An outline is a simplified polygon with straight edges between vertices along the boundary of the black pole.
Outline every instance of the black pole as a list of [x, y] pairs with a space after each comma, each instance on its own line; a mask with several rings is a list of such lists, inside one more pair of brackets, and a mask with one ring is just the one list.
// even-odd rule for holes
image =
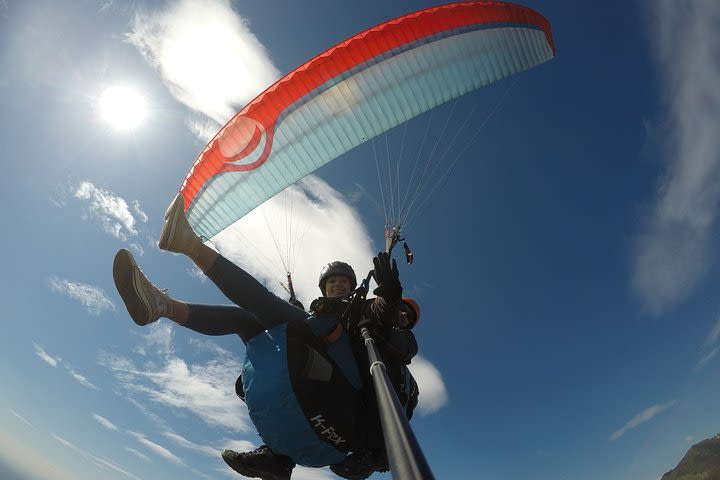
[[368, 329], [363, 327], [361, 331], [368, 354], [371, 375], [373, 380], [387, 454], [392, 475], [394, 480], [430, 480], [434, 479], [433, 475], [421, 449], [411, 429], [407, 418], [389, 379], [386, 367], [380, 356], [374, 341]]

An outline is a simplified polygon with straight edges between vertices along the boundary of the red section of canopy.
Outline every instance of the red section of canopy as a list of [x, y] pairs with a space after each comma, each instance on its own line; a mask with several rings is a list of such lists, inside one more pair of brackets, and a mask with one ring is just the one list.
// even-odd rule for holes
[[[554, 53], [555, 49], [549, 22], [538, 12], [516, 4], [493, 2], [457, 2], [425, 9], [396, 18], [359, 33], [338, 44], [300, 66], [276, 82], [241, 110], [218, 134], [199, 155], [188, 173], [180, 191], [184, 196], [186, 210], [201, 187], [210, 177], [222, 171], [247, 171], [262, 165], [269, 155], [273, 136], [274, 126], [281, 112], [309, 92], [350, 69], [370, 60], [383, 53], [414, 41], [449, 30], [475, 25], [498, 23], [519, 23], [530, 24], [544, 31], [549, 45]], [[232, 128], [238, 117], [247, 117], [263, 125], [267, 138], [260, 158], [251, 164], [236, 166], [227, 164], [229, 159], [221, 153], [217, 139], [226, 133], [237, 135]]]

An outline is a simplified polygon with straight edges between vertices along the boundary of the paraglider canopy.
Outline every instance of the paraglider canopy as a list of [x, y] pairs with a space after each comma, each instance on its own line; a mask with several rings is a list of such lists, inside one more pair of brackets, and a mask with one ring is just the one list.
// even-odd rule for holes
[[[181, 188], [189, 221], [197, 234], [210, 238], [229, 226], [269, 198], [350, 149], [426, 111], [478, 88], [528, 69], [551, 59], [555, 50], [549, 23], [537, 12], [518, 5], [496, 2], [456, 2], [411, 13], [366, 30], [338, 44], [300, 66], [276, 82], [233, 117], [202, 151], [189, 170]], [[400, 224], [389, 225], [390, 230], [399, 232]]]

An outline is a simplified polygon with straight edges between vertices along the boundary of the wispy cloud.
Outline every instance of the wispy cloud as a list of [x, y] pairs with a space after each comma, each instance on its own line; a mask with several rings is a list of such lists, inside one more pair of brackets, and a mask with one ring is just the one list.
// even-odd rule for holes
[[81, 456], [90, 461], [103, 470], [110, 469], [122, 474], [134, 480], [141, 480], [141, 479], [106, 459], [93, 455], [78, 447], [69, 441], [58, 435], [51, 432], [51, 436], [55, 438], [59, 442], [77, 453]]
[[707, 347], [711, 346], [717, 342], [718, 338], [720, 338], [720, 319], [719, 317], [715, 324], [709, 333], [706, 340], [705, 344]]
[[188, 128], [194, 136], [205, 143], [208, 143], [218, 132], [223, 123], [211, 119], [200, 114], [194, 114], [189, 117], [187, 121]]
[[44, 361], [49, 365], [56, 368], [60, 360], [61, 359], [53, 357], [46, 352], [43, 347], [35, 343], [33, 343], [35, 349], [35, 353]]
[[143, 356], [152, 356], [167, 357], [172, 355], [176, 352], [173, 343], [174, 329], [171, 323], [154, 323], [139, 336], [139, 343], [134, 346], [133, 350]]
[[91, 456], [92, 460], [101, 468], [108, 468], [124, 475], [134, 480], [141, 480], [140, 478], [134, 475], [126, 470], [111, 462], [103, 458], [95, 456]]
[[161, 11], [137, 14], [128, 39], [159, 71], [172, 94], [187, 106], [223, 124], [242, 106], [248, 102], [278, 78], [279, 72], [273, 65], [266, 50], [250, 30], [248, 22], [233, 11], [230, 0], [182, 0], [168, 4], [167, 8]]
[[184, 465], [183, 460], [179, 457], [166, 448], [147, 439], [143, 434], [136, 432], [129, 431], [128, 433], [135, 438], [135, 439], [157, 455], [169, 461], [178, 465]]
[[98, 422], [101, 425], [109, 430], [115, 431], [119, 431], [119, 428], [110, 421], [107, 419], [97, 414], [92, 414], [92, 418]]
[[[0, 429], [0, 448], [2, 451], [2, 460], [9, 463], [21, 476], [21, 478], [36, 479], [71, 480], [78, 480], [77, 472], [67, 470], [67, 466], [52, 462], [53, 455], [38, 455], [38, 450], [36, 445], [28, 445], [15, 435], [4, 429]], [[26, 459], [33, 459], [31, 462]]]
[[[138, 232], [136, 228], [137, 222], [136, 216], [132, 213], [128, 204], [125, 200], [109, 191], [99, 188], [90, 182], [84, 180], [74, 191], [74, 197], [89, 202], [88, 217], [92, 218], [99, 222], [104, 231], [125, 242], [131, 237], [137, 236]], [[148, 218], [141, 208], [139, 202], [135, 201], [132, 206], [140, 222], [147, 222]]]
[[105, 294], [103, 290], [92, 285], [58, 278], [59, 277], [50, 277], [49, 282], [51, 290], [60, 293], [80, 302], [83, 307], [92, 315], [99, 315], [107, 310], [114, 310], [115, 306]]
[[85, 387], [90, 388], [94, 390], [98, 390], [98, 387], [92, 383], [83, 375], [74, 370], [73, 368], [68, 365], [65, 365], [66, 369], [72, 378]]
[[[161, 407], [165, 411], [172, 409], [193, 414], [212, 427], [238, 432], [254, 431], [246, 411], [235, 395], [233, 387], [236, 378], [241, 369], [241, 364], [236, 354], [218, 347], [207, 362], [191, 363], [177, 355], [169, 342], [172, 337], [173, 328], [167, 321], [148, 328], [148, 335], [140, 337], [141, 348], [135, 350], [141, 354], [144, 363], [141, 367], [128, 357], [113, 355], [102, 355], [99, 363], [108, 368], [115, 377], [117, 387], [123, 391], [129, 401], [135, 401], [144, 408]], [[157, 348], [147, 348], [149, 344], [157, 345]], [[238, 339], [238, 346], [242, 345]]]
[[[37, 343], [33, 343], [36, 355], [37, 355], [50, 366], [55, 367], [63, 363], [62, 359], [59, 357], [54, 357], [47, 353], [43, 347]], [[95, 385], [90, 382], [86, 377], [76, 371], [69, 365], [65, 362], [64, 366], [69, 375], [80, 384], [91, 389], [99, 389]]]
[[716, 347], [709, 352], [702, 356], [695, 366], [695, 369], [698, 370], [702, 369], [705, 366], [720, 352], [720, 347]]
[[[718, 319], [708, 334], [705, 343], [705, 348], [706, 350], [714, 346], [720, 337], [720, 319]], [[705, 367], [720, 351], [720, 346], [716, 346], [705, 353], [699, 360], [695, 366], [696, 371]]]
[[720, 38], [717, 34], [717, 26], [720, 21], [720, 3], [711, 1], [686, 3], [669, 0], [651, 2], [654, 19], [654, 36], [652, 43], [656, 50], [660, 75], [667, 107], [665, 123], [669, 130], [662, 135], [669, 141], [661, 155], [667, 163], [665, 174], [659, 185], [653, 213], [637, 240], [632, 286], [648, 310], [656, 315], [687, 297], [706, 272], [714, 257], [714, 243], [711, 236], [720, 202], [720, 125], [720, 65]]
[[427, 415], [435, 412], [446, 405], [448, 401], [448, 393], [441, 375], [438, 369], [431, 363], [420, 355], [416, 355], [409, 367], [418, 384], [419, 392], [417, 411], [422, 415]]
[[32, 426], [32, 424], [27, 420], [19, 414], [14, 411], [10, 409], [8, 409], [9, 412], [23, 422], [29, 426]]
[[136, 456], [147, 462], [151, 462], [150, 458], [138, 451], [130, 447], [125, 447], [125, 451], [126, 450]]
[[76, 451], [80, 453], [84, 453], [83, 451], [67, 440], [57, 434], [51, 433], [52, 438], [53, 437], [59, 442], [67, 447]]
[[133, 203], [133, 210], [135, 213], [138, 219], [143, 223], [147, 223], [149, 219], [148, 215], [144, 212], [139, 202], [140, 201], [134, 200]]
[[617, 440], [630, 430], [635, 428], [640, 425], [647, 422], [659, 414], [673, 406], [675, 402], [673, 401], [665, 404], [656, 404], [644, 410], [635, 416], [619, 429], [612, 433], [609, 439], [611, 441], [615, 441]]
[[190, 441], [179, 435], [173, 432], [167, 431], [161, 434], [181, 447], [196, 451], [204, 454], [214, 458], [218, 456], [219, 451], [216, 447], [199, 445]]

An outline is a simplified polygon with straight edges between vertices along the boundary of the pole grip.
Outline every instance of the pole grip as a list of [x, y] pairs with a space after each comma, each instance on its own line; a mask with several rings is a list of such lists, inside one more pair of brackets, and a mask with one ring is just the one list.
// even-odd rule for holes
[[398, 480], [430, 480], [434, 479], [430, 468], [409, 424], [403, 408], [399, 401], [389, 378], [386, 367], [380, 356], [374, 340], [367, 328], [363, 327], [361, 331], [368, 354], [370, 369], [376, 396], [387, 454], [393, 479]]

